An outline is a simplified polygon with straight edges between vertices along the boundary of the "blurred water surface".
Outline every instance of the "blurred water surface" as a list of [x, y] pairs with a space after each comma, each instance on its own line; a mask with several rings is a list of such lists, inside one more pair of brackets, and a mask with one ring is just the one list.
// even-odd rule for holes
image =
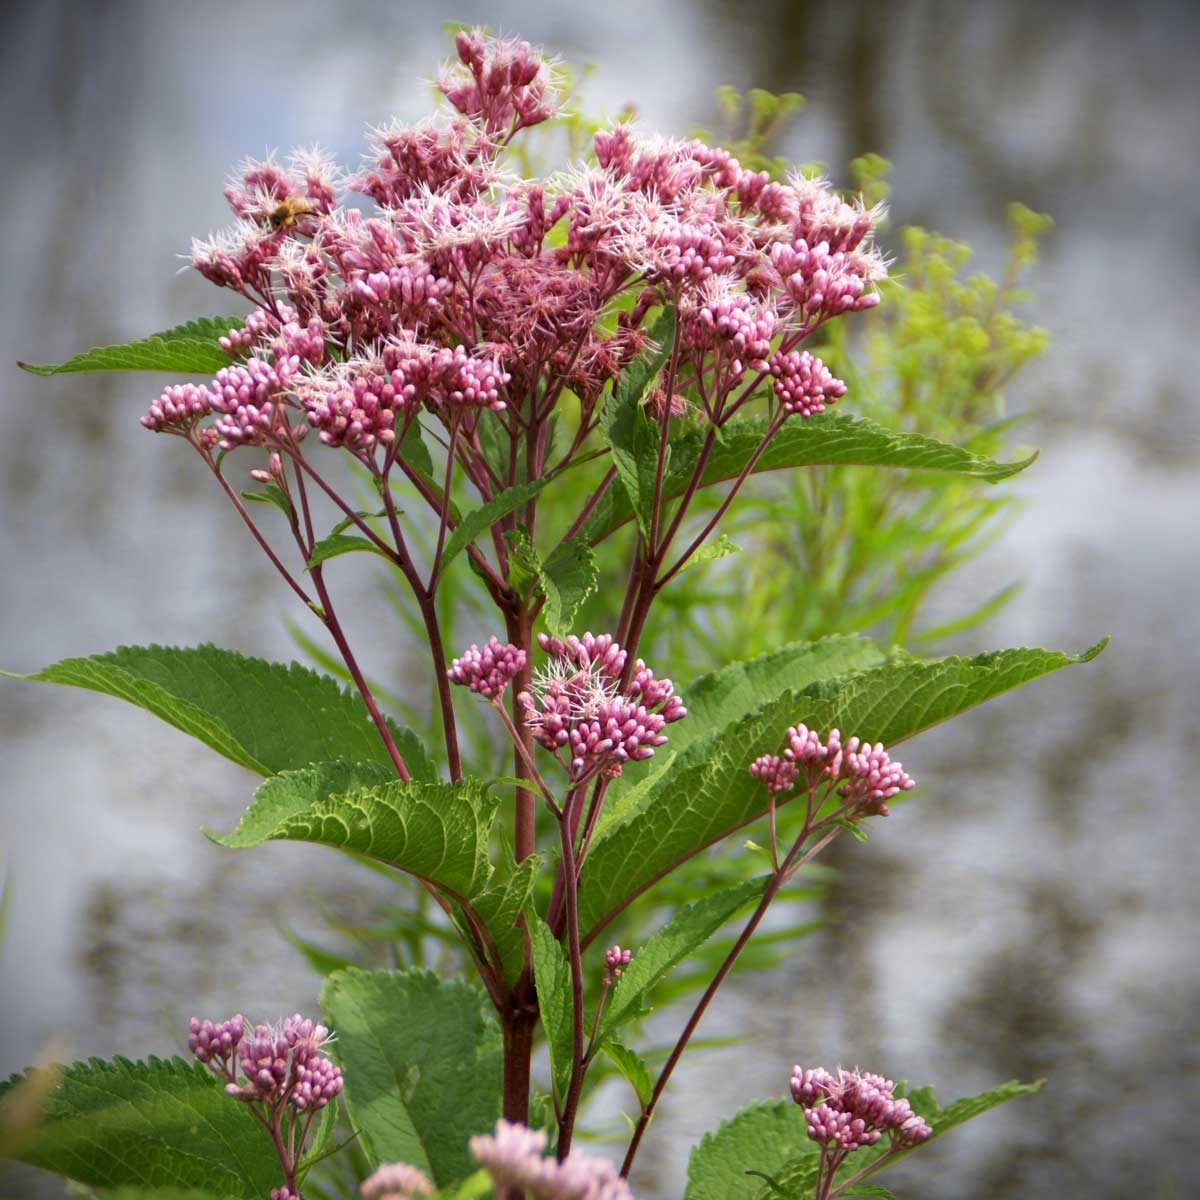
[[[1094, 666], [1037, 684], [905, 749], [923, 793], [867, 845], [842, 856], [836, 923], [780, 974], [729, 988], [704, 1031], [748, 1036], [739, 1049], [701, 1054], [679, 1072], [644, 1152], [638, 1195], [679, 1196], [689, 1144], [743, 1101], [783, 1092], [791, 1062], [856, 1064], [935, 1083], [946, 1098], [1014, 1076], [1051, 1078], [1046, 1092], [965, 1129], [906, 1168], [910, 1194], [928, 1197], [1183, 1197], [1200, 1193], [1200, 1168], [1181, 1127], [1197, 1109], [1200, 881], [1190, 831], [1200, 688], [1196, 672], [1200, 424], [1197, 408], [1200, 212], [1195, 146], [1200, 9], [1182, 4], [737, 3], [561, 5], [463, 0], [453, 14], [543, 42], [574, 62], [599, 64], [585, 91], [591, 107], [614, 113], [632, 98], [648, 123], [676, 132], [716, 118], [710, 94], [719, 83], [804, 91], [811, 103], [786, 150], [843, 172], [849, 156], [873, 149], [894, 160], [894, 227], [915, 221], [977, 244], [985, 267], [1000, 263], [1004, 203], [1017, 198], [1058, 218], [1036, 279], [1035, 318], [1054, 332], [1054, 349], [1009, 398], [1038, 415], [1029, 437], [1044, 453], [1020, 483], [1025, 513], [950, 609], [1017, 575], [1029, 585], [975, 645], [1029, 644], [1078, 649], [1108, 632], [1115, 642]], [[364, 122], [422, 115], [428, 99], [416, 83], [446, 51], [437, 5], [394, 3], [67, 3], [7, 4], [0, 19], [3, 355], [48, 361], [226, 307], [204, 282], [173, 271], [190, 235], [225, 223], [220, 181], [244, 152], [317, 140], [354, 162]], [[381, 903], [380, 885], [313, 847], [269, 846], [244, 857], [216, 850], [196, 827], [228, 828], [245, 802], [247, 777], [149, 719], [88, 695], [10, 684], [0, 689], [0, 839], [15, 891], [0, 963], [0, 1076], [24, 1066], [51, 1041], [60, 1055], [172, 1053], [191, 1011], [313, 1009], [318, 985], [275, 926], [317, 929], [321, 894], [347, 917]], [[215, 642], [281, 658], [294, 650], [281, 623], [289, 600], [182, 450], [137, 428], [156, 381], [129, 377], [36, 381], [9, 368], [1, 399], [0, 666], [18, 671], [132, 641]], [[23, 1196], [59, 1195], [57, 1183], [21, 1174], [7, 1184]], [[382, 648], [376, 671], [403, 678], [404, 646]]]

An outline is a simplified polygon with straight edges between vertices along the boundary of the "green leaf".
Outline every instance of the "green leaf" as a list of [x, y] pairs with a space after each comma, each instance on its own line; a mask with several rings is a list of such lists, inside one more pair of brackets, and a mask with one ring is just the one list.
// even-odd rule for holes
[[241, 492], [242, 498], [251, 502], [271, 504], [279, 509], [290, 521], [293, 516], [293, 508], [285, 493], [274, 483], [265, 485], [261, 491], [251, 490]]
[[422, 437], [422, 429], [419, 421], [413, 420], [403, 435], [398, 452], [400, 458], [433, 483], [434, 466], [431, 454]]
[[[119, 1058], [108, 1061], [93, 1059], [64, 1068], [39, 1069], [0, 1084], [0, 1112], [6, 1110], [4, 1156], [63, 1175], [91, 1187], [141, 1186], [202, 1190], [216, 1196], [260, 1199], [280, 1183], [280, 1168], [269, 1137], [244, 1105], [229, 1101], [219, 1080], [197, 1063], [178, 1058], [137, 1062]], [[39, 1118], [17, 1128], [11, 1114], [31, 1100]]]
[[778, 751], [787, 727], [799, 721], [823, 732], [832, 728], [890, 746], [1033, 679], [1094, 658], [1107, 643], [1103, 641], [1079, 656], [1034, 649], [1007, 650], [971, 658], [920, 659], [905, 655], [883, 665], [844, 678], [823, 680], [796, 691], [781, 688], [774, 698], [730, 720], [724, 727], [693, 740], [622, 809], [622, 818], [607, 827], [592, 846], [580, 878], [580, 921], [587, 942], [630, 902], [678, 864], [765, 813], [764, 792], [746, 770], [757, 755]]
[[543, 615], [548, 630], [553, 636], [564, 637], [570, 633], [579, 610], [586, 598], [597, 588], [599, 569], [595, 555], [586, 542], [579, 538], [574, 538], [560, 544], [548, 557], [539, 576], [546, 603]]
[[690, 1153], [685, 1200], [752, 1200], [765, 1190], [764, 1182], [745, 1173], [754, 1170], [773, 1175], [787, 1164], [807, 1139], [807, 1123], [801, 1108], [789, 1100], [760, 1102], [743, 1109], [703, 1139]]
[[531, 938], [532, 953], [540, 1014], [545, 1030], [555, 1091], [560, 1103], [566, 1093], [572, 1068], [573, 1050], [573, 1005], [570, 967], [564, 949], [545, 922], [531, 910], [527, 915]]
[[[33, 675], [11, 677], [78, 687], [117, 697], [146, 710], [250, 770], [266, 775], [322, 761], [342, 758], [391, 764], [390, 758], [360, 700], [334, 680], [295, 663], [285, 666], [210, 645], [187, 649], [152, 645], [143, 647], [120, 647], [113, 653], [63, 660]], [[395, 741], [414, 779], [434, 779], [437, 774], [417, 736], [389, 721]]]
[[93, 348], [59, 364], [41, 364], [17, 363], [23, 369], [38, 376], [51, 376], [60, 374], [123, 371], [161, 371], [181, 374], [212, 375], [232, 361], [218, 343], [218, 339], [244, 324], [241, 317], [204, 317], [127, 344]]
[[260, 785], [236, 829], [225, 837], [212, 836], [213, 841], [230, 848], [249, 848], [271, 839], [312, 842], [355, 852], [438, 885], [459, 898], [471, 898], [485, 889], [491, 874], [487, 841], [500, 801], [480, 781], [403, 783], [375, 763], [352, 763], [343, 759], [273, 776]]
[[[1030, 466], [1037, 456], [1005, 464], [920, 434], [889, 430], [868, 419], [831, 412], [804, 420], [793, 419], [785, 423], [756, 463], [752, 473], [806, 466], [843, 465], [871, 466], [954, 473], [997, 483]], [[731, 420], [714, 447], [700, 481], [704, 488], [736, 478], [762, 439], [767, 424], [761, 417]], [[610, 488], [581, 533], [592, 545], [636, 515], [627, 490]], [[664, 499], [679, 498], [687, 488], [705, 434], [693, 431], [672, 440], [672, 466], [664, 481]]]
[[654, 1078], [648, 1065], [641, 1056], [615, 1039], [610, 1037], [603, 1042], [601, 1049], [617, 1068], [621, 1074], [633, 1088], [642, 1110], [650, 1103], [654, 1086]]
[[601, 1037], [646, 1011], [648, 997], [653, 988], [691, 953], [701, 946], [738, 911], [761, 897], [768, 880], [767, 875], [744, 881], [705, 897], [685, 907], [638, 949], [613, 988], [602, 1022]]
[[444, 571], [458, 554], [501, 519], [521, 508], [541, 491], [545, 484], [545, 479], [521, 484], [502, 491], [481, 507], [467, 513], [448, 539], [442, 555], [440, 570]]
[[658, 448], [658, 430], [651, 427], [645, 415], [642, 402], [651, 384], [667, 362], [674, 344], [675, 330], [675, 314], [673, 309], [667, 308], [651, 332], [652, 347], [633, 361], [625, 370], [601, 413], [600, 431], [611, 452], [626, 502], [626, 520], [631, 512], [636, 517], [644, 535], [649, 531], [648, 485], [652, 486]]
[[345, 554], [357, 552], [369, 552], [391, 561], [381, 549], [368, 539], [361, 536], [336, 532], [315, 543], [305, 569], [310, 569], [331, 559]]
[[717, 732], [787, 690], [796, 691], [822, 680], [838, 677], [885, 662], [885, 655], [874, 643], [862, 637], [837, 635], [810, 642], [795, 642], [745, 663], [735, 662], [686, 684], [680, 689], [689, 713], [686, 719], [670, 726], [670, 743], [649, 760], [641, 776], [629, 771], [613, 782], [598, 828], [598, 836], [638, 806], [660, 774], [669, 769], [683, 749], [704, 736]]
[[703, 544], [697, 549], [680, 570], [680, 573], [714, 560], [740, 553], [742, 548], [731, 541], [726, 534], [720, 534], [717, 538]]
[[502, 1037], [487, 1012], [483, 994], [462, 981], [443, 981], [429, 972], [369, 972], [353, 969], [330, 975], [322, 992], [322, 1005], [337, 1039], [332, 1044], [345, 1076], [345, 1098], [353, 1127], [360, 1130], [362, 1145], [372, 1165], [396, 1161], [414, 1164], [441, 1187], [465, 1178], [475, 1170], [466, 1145], [471, 1136], [491, 1131], [501, 1112]]
[[515, 984], [525, 964], [525, 931], [519, 920], [532, 898], [534, 886], [541, 866], [541, 855], [534, 854], [524, 859], [515, 869], [511, 877], [502, 885], [483, 892], [473, 904], [475, 913], [488, 929], [502, 961], [507, 982]]

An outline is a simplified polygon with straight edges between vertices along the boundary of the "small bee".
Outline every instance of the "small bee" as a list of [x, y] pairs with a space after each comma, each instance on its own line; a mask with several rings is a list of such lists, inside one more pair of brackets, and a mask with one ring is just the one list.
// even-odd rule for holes
[[292, 229], [296, 227], [300, 218], [304, 216], [315, 215], [316, 211], [308, 201], [299, 197], [291, 197], [281, 202], [268, 216], [269, 224], [275, 229]]

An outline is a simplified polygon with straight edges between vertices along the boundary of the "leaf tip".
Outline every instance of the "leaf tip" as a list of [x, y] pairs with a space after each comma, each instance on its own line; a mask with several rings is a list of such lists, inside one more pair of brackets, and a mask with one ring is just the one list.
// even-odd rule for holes
[[1084, 664], [1090, 662], [1099, 656], [1106, 648], [1111, 640], [1111, 635], [1106, 635], [1093, 645], [1077, 656], [1077, 663]]

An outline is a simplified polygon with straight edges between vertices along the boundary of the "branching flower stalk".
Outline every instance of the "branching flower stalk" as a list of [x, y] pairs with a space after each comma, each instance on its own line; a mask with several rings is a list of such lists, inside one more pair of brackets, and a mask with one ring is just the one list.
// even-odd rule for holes
[[[365, 168], [349, 174], [316, 151], [247, 163], [225, 191], [237, 224], [192, 248], [193, 267], [253, 306], [245, 322], [221, 340], [230, 361], [209, 384], [169, 386], [142, 420], [147, 429], [179, 436], [198, 453], [275, 569], [329, 633], [402, 782], [412, 775], [364, 676], [336, 609], [326, 563], [349, 549], [381, 555], [408, 585], [426, 635], [450, 781], [464, 778], [451, 685], [467, 687], [492, 706], [513, 745], [513, 841], [516, 863], [537, 851], [539, 800], [555, 827], [558, 855], [548, 925], [564, 942], [572, 980], [572, 1061], [566, 1093], [558, 1097], [556, 1158], [566, 1164], [601, 1014], [588, 1037], [578, 891], [611, 781], [667, 743], [667, 726], [687, 716], [681, 698], [636, 655], [657, 598], [706, 545], [786, 424], [821, 413], [847, 390], [801, 343], [830, 320], [874, 306], [886, 263], [872, 243], [879, 210], [840, 197], [826, 181], [796, 174], [777, 182], [700, 141], [663, 139], [623, 123], [595, 135], [594, 161], [533, 182], [510, 174], [504, 154], [516, 136], [556, 114], [556, 68], [525, 43], [465, 31], [438, 85], [453, 111], [444, 123], [376, 129]], [[783, 756], [753, 766], [767, 788], [773, 871], [754, 914], [697, 1006], [642, 1111], [622, 1171], [627, 1172], [680, 1054], [775, 895], [845, 825], [886, 810], [881, 797], [911, 783], [880, 748], [811, 735], [798, 725]], [[527, 1122], [538, 996], [530, 955], [514, 985], [469, 900], [426, 884], [444, 910], [461, 914], [474, 942], [468, 947], [504, 1033], [504, 1118]], [[628, 590], [612, 635], [571, 635], [555, 572], [634, 523]], [[460, 552], [483, 583], [505, 633], [447, 663], [437, 605], [439, 587]], [[740, 464], [715, 510], [697, 524], [692, 508], [731, 420], [753, 405], [766, 410], [755, 449]], [[554, 478], [600, 461], [596, 487], [565, 531], [539, 528], [538, 492]], [[260, 498], [284, 511], [287, 535], [278, 545], [244, 503], [229, 466], [246, 458]], [[800, 780], [809, 806], [801, 833], [784, 854], [776, 847], [775, 800]], [[359, 512], [322, 461], [336, 452], [365, 473], [378, 497], [378, 513]], [[415, 553], [407, 508], [425, 506], [432, 552]], [[487, 518], [468, 525], [455, 497], [474, 491]], [[537, 767], [537, 753], [549, 753], [564, 775], [561, 788]], [[672, 447], [683, 440], [698, 447], [682, 469], [673, 464]], [[347, 204], [352, 193], [375, 202], [370, 214]], [[338, 524], [323, 534], [322, 511], [332, 505]]]

